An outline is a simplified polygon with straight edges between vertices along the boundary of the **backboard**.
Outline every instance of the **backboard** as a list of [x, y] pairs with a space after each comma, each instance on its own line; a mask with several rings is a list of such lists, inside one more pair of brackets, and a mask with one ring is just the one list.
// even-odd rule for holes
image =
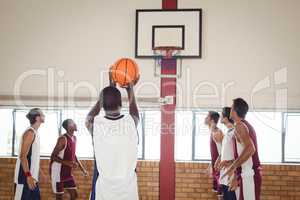
[[201, 54], [202, 20], [202, 9], [188, 9], [166, 10], [154, 10], [144, 9], [142, 10], [136, 10], [136, 18], [135, 53], [135, 58], [155, 58], [156, 56], [153, 52], [154, 49], [158, 47], [178, 47], [181, 53], [173, 57], [178, 58], [201, 58]]

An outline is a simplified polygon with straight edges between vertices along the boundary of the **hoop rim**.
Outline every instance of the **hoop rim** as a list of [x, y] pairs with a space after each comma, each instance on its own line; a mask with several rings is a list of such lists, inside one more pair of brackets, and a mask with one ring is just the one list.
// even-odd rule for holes
[[173, 50], [183, 50], [183, 48], [178, 46], [156, 46], [158, 47], [153, 47], [153, 50], [159, 50], [163, 51], [163, 50], [167, 51], [170, 50], [168, 51]]
[[175, 56], [181, 53], [179, 52], [183, 49], [182, 47], [174, 46], [156, 46], [158, 47], [154, 47], [153, 50], [154, 55], [156, 55], [156, 57], [161, 58], [169, 59], [175, 57], [177, 57]]

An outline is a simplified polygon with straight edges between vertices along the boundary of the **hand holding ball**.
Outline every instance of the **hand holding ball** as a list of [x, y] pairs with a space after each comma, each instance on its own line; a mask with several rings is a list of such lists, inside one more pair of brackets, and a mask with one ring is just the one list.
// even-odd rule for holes
[[110, 72], [112, 81], [116, 83], [121, 87], [128, 87], [129, 84], [133, 83], [134, 86], [138, 81], [140, 76], [138, 66], [134, 60], [127, 58], [121, 58], [110, 68]]

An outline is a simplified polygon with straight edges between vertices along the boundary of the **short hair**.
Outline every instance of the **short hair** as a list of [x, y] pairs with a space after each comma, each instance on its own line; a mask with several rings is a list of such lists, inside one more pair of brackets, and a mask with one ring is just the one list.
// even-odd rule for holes
[[245, 118], [247, 113], [249, 109], [248, 103], [243, 99], [241, 98], [237, 98], [233, 100], [233, 108], [236, 112], [239, 117], [243, 119]]
[[231, 107], [223, 107], [222, 112], [223, 117], [226, 117], [229, 121], [229, 122], [233, 124], [234, 122], [230, 117]]
[[102, 90], [103, 106], [104, 110], [110, 111], [115, 110], [122, 106], [121, 94], [119, 90], [115, 87], [109, 86], [107, 87], [106, 87]]
[[66, 131], [67, 131], [69, 123], [69, 121], [72, 119], [67, 119], [63, 121], [62, 126]]
[[217, 124], [219, 120], [220, 116], [218, 112], [214, 111], [209, 111], [209, 115], [212, 120]]
[[36, 121], [36, 117], [41, 116], [41, 109], [39, 108], [34, 108], [30, 109], [30, 110], [26, 116], [26, 117], [29, 121], [31, 125], [35, 123]]

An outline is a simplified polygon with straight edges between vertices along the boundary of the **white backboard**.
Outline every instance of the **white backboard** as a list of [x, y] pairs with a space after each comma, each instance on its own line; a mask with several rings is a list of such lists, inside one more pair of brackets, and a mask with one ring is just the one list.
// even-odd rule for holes
[[151, 58], [155, 57], [153, 53], [153, 48], [157, 47], [166, 46], [174, 46], [182, 48], [180, 54], [175, 57], [188, 58], [201, 58], [201, 37], [202, 15], [202, 9], [179, 9], [177, 10], [136, 10], [136, 35], [135, 54], [136, 58]]

